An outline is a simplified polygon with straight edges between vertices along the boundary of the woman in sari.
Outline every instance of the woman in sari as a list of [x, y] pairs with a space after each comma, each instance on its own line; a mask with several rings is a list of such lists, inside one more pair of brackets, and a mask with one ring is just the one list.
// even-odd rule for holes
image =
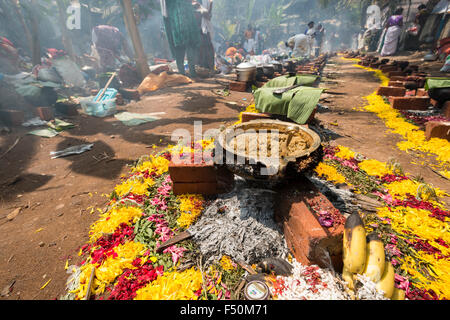
[[194, 78], [197, 76], [194, 66], [198, 65], [198, 53], [201, 43], [201, 37], [202, 33], [201, 26], [197, 19], [194, 6], [192, 0], [161, 0], [161, 7], [164, 23], [169, 44], [172, 54], [176, 61], [179, 73], [185, 74], [184, 60], [186, 55], [187, 57], [190, 76]]
[[403, 22], [403, 18], [402, 14], [403, 12], [403, 8], [398, 8], [394, 13], [388, 20], [386, 24], [387, 29], [384, 40], [384, 44], [381, 52], [381, 56], [390, 56], [395, 54], [397, 50], [400, 36], [402, 32]]

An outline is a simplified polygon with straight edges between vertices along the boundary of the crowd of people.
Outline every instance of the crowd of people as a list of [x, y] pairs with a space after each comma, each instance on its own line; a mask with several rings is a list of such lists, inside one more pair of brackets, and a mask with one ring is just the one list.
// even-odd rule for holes
[[[367, 18], [366, 29], [363, 35], [363, 43], [362, 48], [370, 52], [378, 51], [383, 56], [390, 56], [394, 55], [399, 51], [401, 38], [405, 26], [404, 15], [404, 10], [401, 6], [395, 10], [392, 15], [386, 17], [386, 21], [382, 24], [381, 10], [378, 5], [374, 4], [367, 8]], [[406, 30], [404, 41], [404, 49], [409, 50], [415, 50], [419, 49], [419, 40], [424, 29], [425, 24], [430, 14], [425, 4], [420, 4], [417, 8], [417, 13], [413, 21]]]

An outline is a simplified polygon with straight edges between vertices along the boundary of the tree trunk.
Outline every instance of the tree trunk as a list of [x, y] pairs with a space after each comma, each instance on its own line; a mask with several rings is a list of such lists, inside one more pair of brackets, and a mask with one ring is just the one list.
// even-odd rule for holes
[[[25, 21], [25, 19], [21, 10], [19, 2], [16, 0], [10, 0], [14, 9], [16, 15], [24, 30], [25, 35], [29, 46], [30, 53], [32, 60], [33, 66], [40, 64], [40, 50], [36, 50], [36, 44], [39, 44], [39, 35], [35, 32], [31, 33]], [[33, 17], [32, 12], [30, 12], [32, 19], [33, 29], [34, 27], [34, 23], [37, 20]]]
[[136, 23], [132, 7], [131, 0], [122, 0], [121, 2], [124, 13], [124, 21], [128, 32], [131, 38], [133, 45], [135, 53], [135, 58], [137, 69], [142, 79], [144, 79], [150, 72], [148, 64], [146, 55], [144, 51], [139, 32]]
[[77, 58], [74, 52], [72, 42], [68, 33], [66, 25], [66, 16], [65, 12], [64, 5], [61, 1], [56, 1], [58, 7], [59, 17], [59, 22], [61, 30], [62, 36], [62, 42], [66, 52], [73, 61], [77, 62]]
[[[38, 65], [41, 63], [41, 49], [40, 42], [39, 29], [39, 25], [38, 20], [35, 15], [34, 12], [30, 12], [31, 22], [32, 32], [31, 30], [32, 42], [31, 41], [32, 56], [33, 66]], [[32, 0], [32, 11], [37, 10], [38, 10], [38, 6], [37, 5], [36, 0]]]

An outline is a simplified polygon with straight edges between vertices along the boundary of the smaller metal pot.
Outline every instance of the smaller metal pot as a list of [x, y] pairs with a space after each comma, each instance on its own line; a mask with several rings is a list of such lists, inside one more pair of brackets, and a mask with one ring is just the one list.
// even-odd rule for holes
[[258, 81], [262, 81], [265, 76], [264, 71], [262, 66], [256, 68], [256, 80]]
[[281, 63], [277, 61], [272, 61], [271, 63], [274, 67], [275, 72], [280, 73], [282, 73], [283, 69], [283, 67]]
[[268, 78], [273, 78], [275, 71], [274, 65], [272, 64], [265, 64], [267, 65], [263, 65], [263, 69], [264, 75]]
[[236, 68], [237, 75], [238, 77], [238, 81], [244, 82], [248, 82], [255, 81], [256, 77], [256, 67], [255, 65], [251, 63], [246, 62], [239, 64]]
[[440, 103], [445, 103], [446, 101], [450, 101], [450, 88], [435, 88], [428, 90], [428, 91], [430, 98], [435, 100], [439, 102]]

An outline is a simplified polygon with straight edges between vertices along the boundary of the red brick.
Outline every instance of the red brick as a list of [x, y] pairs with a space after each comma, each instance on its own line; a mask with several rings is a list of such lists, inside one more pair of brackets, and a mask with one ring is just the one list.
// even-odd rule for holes
[[450, 141], [450, 122], [431, 121], [426, 123], [426, 136], [427, 140], [431, 139], [432, 138], [438, 138], [445, 139], [449, 141]]
[[390, 87], [399, 87], [404, 88], [404, 82], [400, 81], [390, 81], [388, 85]]
[[[342, 270], [342, 242], [344, 225], [342, 224], [328, 228], [321, 226], [318, 220], [317, 213], [322, 210], [336, 210], [329, 200], [314, 187], [307, 179], [304, 178], [299, 181], [281, 189], [278, 194], [278, 205], [276, 209], [275, 219], [282, 223], [287, 243], [293, 254], [298, 261], [306, 265], [316, 264], [322, 267], [328, 267], [325, 253], [326, 251], [330, 255], [331, 261], [335, 270]], [[309, 208], [314, 207], [314, 210]]]
[[232, 81], [234, 82], [230, 82], [229, 87], [229, 88], [231, 91], [246, 92], [248, 86], [246, 82]]
[[0, 110], [0, 119], [2, 119], [5, 123], [5, 124], [13, 126], [20, 126], [24, 121], [24, 112], [17, 110]]
[[394, 76], [406, 76], [406, 74], [402, 71], [390, 71], [388, 74], [389, 78], [393, 77]]
[[216, 171], [213, 161], [209, 162], [204, 164], [176, 164], [172, 162], [169, 165], [169, 172], [172, 182], [217, 182]]
[[59, 103], [55, 105], [55, 109], [59, 112], [67, 116], [76, 116], [79, 114], [78, 111], [78, 105], [74, 104], [69, 104]]
[[423, 88], [425, 86], [426, 78], [427, 77], [413, 76], [409, 76], [407, 77], [406, 77], [405, 81], [413, 81], [417, 83], [419, 88]]
[[52, 108], [48, 107], [38, 107], [36, 110], [36, 112], [40, 119], [44, 121], [48, 121], [53, 119], [54, 117], [53, 111]]
[[380, 67], [380, 70], [385, 73], [388, 73], [394, 71], [398, 71], [398, 67], [396, 66], [388, 65], [384, 65]]
[[173, 192], [175, 195], [188, 194], [194, 194], [213, 195], [226, 193], [231, 192], [234, 187], [234, 174], [229, 171], [225, 166], [221, 166], [216, 169], [216, 180], [212, 182], [173, 182]]
[[417, 96], [423, 97], [427, 97], [429, 96], [428, 91], [427, 91], [423, 88], [419, 88], [417, 91], [416, 97]]
[[448, 119], [450, 119], [450, 101], [447, 101], [444, 105], [442, 109], [443, 116], [447, 118]]
[[406, 81], [406, 78], [408, 77], [400, 76], [394, 76], [390, 77], [390, 80], [393, 81]]
[[270, 119], [271, 118], [271, 114], [267, 113], [257, 113], [245, 112], [243, 113], [242, 114], [242, 121], [243, 123], [254, 120], [266, 119]]
[[392, 108], [399, 110], [427, 110], [430, 104], [430, 98], [428, 97], [421, 97], [415, 96], [417, 97], [392, 97], [389, 99], [391, 103]]
[[218, 194], [218, 187], [216, 182], [207, 182], [203, 183], [199, 182], [186, 183], [178, 182], [174, 182], [173, 185], [173, 191], [174, 195], [191, 194], [213, 195]]
[[378, 95], [390, 97], [390, 96], [401, 97], [405, 96], [406, 92], [406, 90], [405, 88], [397, 87], [388, 87], [380, 86], [377, 92]]

